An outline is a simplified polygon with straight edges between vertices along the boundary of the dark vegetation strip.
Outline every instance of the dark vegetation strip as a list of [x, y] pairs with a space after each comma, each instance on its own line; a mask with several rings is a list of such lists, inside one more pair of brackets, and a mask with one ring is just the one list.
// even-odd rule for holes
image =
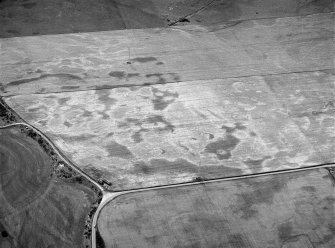
[[327, 169], [335, 182], [335, 166], [333, 167], [328, 167]]
[[106, 248], [104, 241], [100, 234], [98, 229], [96, 229], [96, 248]]
[[12, 124], [20, 122], [24, 122], [23, 119], [20, 118], [18, 114], [15, 113], [4, 101], [0, 96], [0, 125], [5, 125]]

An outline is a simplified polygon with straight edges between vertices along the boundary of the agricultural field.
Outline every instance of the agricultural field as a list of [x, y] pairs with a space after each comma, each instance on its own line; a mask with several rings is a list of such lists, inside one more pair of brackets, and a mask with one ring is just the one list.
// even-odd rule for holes
[[194, 0], [169, 0], [161, 1], [143, 0], [139, 1], [129, 0], [115, 0], [111, 1], [97, 0], [83, 0], [79, 1], [69, 0], [19, 0], [15, 1], [7, 0], [0, 0], [0, 37], [4, 38], [22, 36], [32, 36], [50, 34], [58, 34], [84, 32], [94, 32], [106, 30], [134, 29], [139, 28], [166, 27], [170, 25], [174, 25], [177, 21], [181, 23], [191, 23], [205, 25], [210, 25], [224, 22], [239, 21], [249, 19], [268, 18], [288, 16], [305, 15], [315, 13], [326, 13], [334, 10], [334, 6], [332, 0], [311, 1], [289, 0], [269, 0], [265, 1], [261, 0], [253, 1], [236, 0], [232, 1]]
[[138, 85], [166, 84], [180, 82], [190, 82], [202, 80], [209, 80], [264, 75], [279, 75], [297, 72], [330, 71], [334, 70], [334, 62], [332, 54], [334, 53], [334, 32], [333, 28], [334, 18], [334, 13], [325, 13], [306, 16], [256, 20], [250, 20], [228, 26], [222, 25], [217, 25], [206, 27], [195, 25], [180, 26], [169, 28], [164, 28], [112, 31], [76, 34], [53, 35], [13, 38], [0, 40], [0, 66], [2, 78], [0, 88], [0, 96], [7, 96], [27, 94], [41, 94], [54, 92], [75, 91], [124, 87]]
[[[213, 25], [220, 23], [267, 18], [278, 18], [311, 14], [316, 13], [325, 13], [334, 11], [334, 5], [332, 0], [300, 1], [302, 0], [282, 0], [278, 1], [274, 0], [248, 0], [221, 1], [205, 0], [207, 1], [189, 0], [187, 5], [183, 0], [168, 0], [164, 1], [152, 1], [154, 5], [156, 5], [162, 16], [167, 16], [170, 26], [174, 21], [178, 20], [183, 23], [187, 23], [198, 24], [206, 26]], [[131, 0], [126, 0], [125, 2], [134, 2]], [[147, 1], [139, 1], [144, 3]]]
[[335, 182], [325, 169], [319, 169], [299, 172], [220, 182], [215, 182], [196, 185], [161, 189], [132, 193], [126, 193], [109, 202], [101, 211], [98, 221], [98, 228], [100, 233], [99, 246], [108, 248], [115, 247], [141, 248], [160, 247], [190, 248], [197, 247], [218, 247], [233, 248], [237, 247], [254, 248], [266, 247], [271, 248], [287, 248], [291, 247], [308, 248], [329, 248], [335, 246]]
[[334, 75], [330, 72], [313, 72], [271, 76], [178, 83], [173, 84], [70, 92], [15, 96], [6, 98], [7, 103], [26, 121], [41, 130], [50, 137], [59, 148], [76, 164], [96, 179], [105, 178], [112, 182], [112, 189], [118, 190], [192, 181], [197, 178], [206, 179], [302, 167], [332, 162], [335, 152], [335, 127], [334, 108], [331, 101], [334, 97]]
[[335, 146], [334, 95], [333, 30], [334, 12], [304, 16], [244, 21], [230, 26], [214, 25], [206, 27], [195, 25], [180, 26], [167, 29], [146, 29], [17, 38], [0, 41], [2, 48], [0, 66], [4, 70], [1, 91], [6, 103], [26, 121], [46, 134], [71, 161], [97, 180], [106, 179], [112, 184], [109, 189], [120, 190], [286, 169], [334, 162]]
[[335, 97], [334, 30], [335, 16], [333, 0], [187, 0], [109, 0], [0, 0], [0, 248], [151, 248], [264, 248], [335, 248]]
[[97, 190], [88, 182], [62, 163], [56, 163], [55, 158], [50, 157], [41, 145], [43, 141], [35, 140], [36, 135], [30, 130], [22, 126], [13, 127], [0, 129], [0, 200], [0, 247], [17, 248], [40, 248], [51, 247], [58, 248], [90, 247], [90, 231], [87, 225], [88, 216], [91, 209], [98, 197]]

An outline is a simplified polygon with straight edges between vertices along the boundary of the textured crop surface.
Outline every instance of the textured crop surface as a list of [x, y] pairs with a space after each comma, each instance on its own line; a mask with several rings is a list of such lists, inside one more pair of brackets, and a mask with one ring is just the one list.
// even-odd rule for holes
[[141, 86], [111, 89], [31, 95], [21, 95], [6, 98], [8, 104], [17, 111], [22, 118], [46, 133], [65, 154], [80, 167], [97, 179], [103, 177], [111, 181], [114, 189], [125, 189], [191, 181], [198, 177], [205, 179], [301, 167], [334, 161], [335, 147], [335, 109], [331, 102], [334, 97], [333, 75], [329, 72], [314, 72], [272, 76], [190, 82], [165, 85]]
[[270, 171], [302, 167], [335, 162], [335, 119], [334, 57], [334, 13], [317, 13], [312, 15], [275, 18], [266, 18], [215, 24], [207, 26], [191, 25], [163, 28], [124, 30], [75, 34], [51, 35], [5, 39], [0, 41], [0, 69], [2, 73], [0, 91], [6, 103], [26, 121], [46, 134], [69, 159], [96, 179], [106, 179], [111, 182], [109, 189], [119, 190]]
[[98, 221], [98, 228], [103, 241], [100, 240], [101, 247], [112, 248], [112, 247], [145, 248], [155, 247], [194, 248], [224, 247], [229, 248], [258, 248], [262, 247], [273, 248], [287, 248], [291, 247], [300, 248], [329, 248], [335, 246], [335, 193], [334, 181], [326, 170], [321, 169], [301, 172], [222, 182], [216, 182], [197, 185], [130, 193], [118, 197], [103, 208]]
[[46, 134], [74, 163], [96, 179], [108, 179], [112, 184], [109, 189], [119, 190], [262, 172], [301, 167], [334, 162], [335, 158], [334, 52], [334, 13], [319, 13], [310, 15], [278, 18], [265, 18], [205, 26], [197, 25], [188, 25], [169, 28], [142, 29], [4, 39], [0, 41], [0, 69], [3, 70], [0, 91], [6, 103], [26, 121]]
[[[0, 248], [91, 248], [151, 248], [333, 248], [335, 232], [334, 181], [323, 168], [335, 164], [335, 85], [334, 0], [40, 0], [0, 0], [0, 126], [7, 127], [0, 132]], [[20, 129], [8, 129], [13, 124]], [[327, 168], [334, 176], [334, 169]]]
[[7, 96], [20, 94], [44, 93], [120, 87], [135, 85], [164, 84], [202, 80], [208, 80], [259, 75], [278, 74], [322, 70], [332, 70], [334, 66], [334, 13], [325, 13], [306, 16], [292, 17], [273, 19], [249, 20], [230, 24], [221, 24], [205, 27], [198, 25], [190, 25], [167, 28], [144, 29], [74, 34], [54, 35], [0, 39], [0, 68], [1, 72], [0, 95]]
[[89, 187], [79, 182], [75, 182], [70, 178], [66, 178], [58, 176], [53, 172], [53, 162], [50, 158], [38, 143], [19, 128], [13, 127], [13, 128], [0, 129], [0, 230], [2, 234], [0, 238], [0, 247], [21, 248], [67, 248], [84, 247], [84, 238], [85, 220], [88, 214], [92, 204], [96, 198], [95, 192]]

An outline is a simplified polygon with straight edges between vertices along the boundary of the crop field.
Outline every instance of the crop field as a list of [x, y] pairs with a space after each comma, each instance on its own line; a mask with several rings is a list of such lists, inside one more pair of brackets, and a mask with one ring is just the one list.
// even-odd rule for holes
[[161, 247], [189, 248], [198, 247], [223, 247], [228, 248], [243, 247], [254, 248], [265, 247], [269, 248], [288, 247], [310, 248], [315, 247], [331, 248], [335, 246], [335, 221], [334, 217], [335, 209], [335, 186], [333, 178], [331, 178], [326, 170], [320, 169], [278, 175], [221, 182], [217, 182], [132, 193], [127, 193], [116, 198], [105, 206], [99, 215], [98, 226], [101, 238], [100, 242], [105, 248], [118, 247], [138, 248]]
[[204, 81], [124, 88], [16, 96], [6, 98], [7, 103], [25, 120], [46, 133], [71, 160], [96, 179], [105, 178], [113, 183], [113, 188], [117, 190], [191, 181], [199, 177], [203, 179], [216, 178], [307, 166], [331, 162], [335, 152], [335, 116], [331, 101], [334, 97], [334, 76], [329, 72], [315, 72], [290, 74], [278, 77], [273, 76]]
[[1, 76], [0, 95], [6, 96], [37, 93], [41, 94], [53, 92], [76, 91], [136, 85], [159, 84], [240, 77], [259, 75], [285, 74], [293, 72], [301, 72], [322, 70], [331, 70], [335, 67], [332, 54], [334, 50], [333, 34], [334, 13], [325, 13], [306, 16], [256, 20], [250, 20], [223, 25], [217, 25], [206, 27], [195, 25], [190, 25], [167, 28], [110, 31], [78, 34], [50, 35], [31, 37], [23, 37], [0, 40], [0, 62]]
[[106, 179], [113, 184], [108, 189], [119, 190], [254, 173], [294, 168], [333, 162], [335, 151], [335, 138], [334, 101], [335, 97], [333, 53], [334, 49], [332, 24], [334, 20], [334, 13], [318, 13], [305, 16], [297, 16], [273, 19], [250, 20], [222, 25], [218, 24], [209, 26], [189, 25], [167, 28], [108, 31], [104, 32], [12, 38], [0, 40], [0, 67], [3, 72], [0, 90], [5, 102], [26, 121], [46, 134], [60, 149], [72, 161], [95, 179]]
[[0, 247], [20, 248], [71, 247], [83, 247], [90, 241], [84, 238], [85, 226], [85, 222], [91, 208], [97, 197], [95, 192], [90, 188], [88, 184], [80, 183], [69, 176], [67, 178], [56, 173], [53, 161], [43, 149], [37, 141], [28, 136], [24, 128], [12, 127], [10, 128], [0, 129], [0, 205], [0, 230], [2, 234], [0, 238]]
[[0, 0], [0, 248], [264, 248], [335, 248], [335, 55], [334, 30], [335, 16], [333, 0], [140, 0], [17, 0]]

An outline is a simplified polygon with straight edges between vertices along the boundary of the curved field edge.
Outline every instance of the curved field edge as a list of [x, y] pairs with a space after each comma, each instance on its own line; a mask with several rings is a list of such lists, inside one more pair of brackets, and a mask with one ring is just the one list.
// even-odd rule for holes
[[[92, 218], [102, 198], [102, 191], [93, 183], [84, 176], [80, 174], [80, 171], [75, 170], [65, 161], [61, 158], [50, 143], [31, 127], [23, 123], [15, 124], [15, 121], [20, 120], [22, 123], [22, 119], [8, 108], [7, 111], [1, 111], [1, 117], [5, 117], [5, 123], [12, 123], [8, 125], [0, 127], [0, 129], [17, 129], [28, 137], [34, 140], [43, 150], [51, 160], [51, 171], [52, 169], [51, 177], [61, 181], [66, 184], [74, 184], [75, 187], [79, 187], [78, 184], [81, 184], [82, 189], [86, 188], [87, 190], [91, 192], [93, 196], [93, 200], [90, 207], [85, 219], [83, 237], [83, 244], [85, 244], [85, 247], [90, 247], [91, 243], [91, 224]], [[2, 232], [11, 238], [9, 232], [4, 229]], [[1, 110], [3, 110], [5, 106], [1, 100]]]

